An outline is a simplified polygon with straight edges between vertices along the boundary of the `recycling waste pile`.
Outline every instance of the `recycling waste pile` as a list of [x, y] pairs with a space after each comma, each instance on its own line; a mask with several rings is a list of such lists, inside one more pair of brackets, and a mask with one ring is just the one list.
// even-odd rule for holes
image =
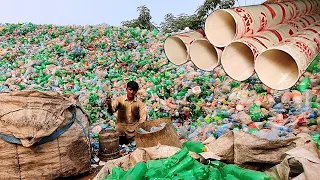
[[[187, 141], [202, 142], [210, 137], [218, 138], [231, 131], [242, 131], [272, 140], [284, 138], [301, 133], [310, 133], [319, 144], [319, 128], [320, 120], [319, 113], [320, 93], [319, 88], [320, 78], [320, 55], [314, 60], [300, 79], [298, 83], [289, 90], [279, 91], [268, 88], [254, 75], [242, 82], [235, 81], [228, 76], [220, 66], [211, 71], [204, 71], [199, 69], [191, 62], [177, 66], [167, 61], [163, 48], [163, 44], [167, 36], [172, 34], [162, 34], [156, 30], [150, 31], [132, 28], [110, 26], [105, 24], [93, 26], [72, 26], [38, 25], [30, 23], [0, 25], [0, 92], [7, 92], [25, 89], [35, 89], [43, 91], [54, 91], [62, 94], [73, 93], [78, 94], [81, 103], [91, 118], [91, 140], [93, 152], [92, 165], [100, 163], [98, 156], [99, 146], [98, 134], [103, 129], [113, 129], [116, 119], [108, 114], [104, 102], [106, 96], [112, 94], [113, 98], [125, 93], [126, 82], [133, 79], [141, 85], [138, 95], [147, 105], [146, 109], [148, 113], [147, 120], [170, 117], [182, 142]], [[121, 153], [124, 155], [135, 150], [135, 142], [121, 147]], [[145, 164], [140, 164], [141, 168], [145, 169]], [[222, 171], [222, 175], [229, 174]]]

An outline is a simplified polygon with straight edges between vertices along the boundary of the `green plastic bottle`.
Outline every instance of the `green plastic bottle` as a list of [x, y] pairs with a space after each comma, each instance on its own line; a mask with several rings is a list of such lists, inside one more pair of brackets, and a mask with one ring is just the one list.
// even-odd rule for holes
[[118, 180], [122, 178], [125, 174], [124, 170], [120, 167], [115, 167], [112, 169], [112, 173], [106, 178], [104, 179], [107, 180]]
[[257, 128], [250, 128], [249, 130], [249, 134], [254, 134], [259, 131], [258, 130]]
[[188, 149], [184, 148], [182, 149], [181, 149], [178, 151], [172, 156], [168, 158], [164, 161], [164, 166], [169, 169], [170, 168], [176, 165], [177, 164], [188, 155], [189, 152]]
[[183, 147], [188, 149], [190, 151], [197, 153], [201, 153], [206, 151], [206, 150], [205, 146], [201, 143], [199, 142], [187, 141], [182, 144]]
[[163, 164], [166, 159], [162, 159], [160, 160], [149, 160], [147, 163], [147, 167], [148, 171], [146, 172], [145, 177], [149, 179], [154, 178], [160, 178], [164, 176], [167, 170], [164, 166]]
[[312, 108], [318, 108], [319, 107], [319, 103], [317, 102], [312, 102], [311, 105]]
[[309, 77], [304, 77], [306, 78], [303, 78], [299, 84], [298, 88], [301, 93], [305, 91], [305, 90], [309, 88], [310, 84], [311, 81]]
[[313, 136], [312, 134], [312, 139], [316, 142], [317, 146], [317, 147], [320, 151], [320, 134], [314, 134]]
[[192, 158], [194, 157], [188, 156], [184, 158], [180, 163], [173, 167], [169, 169], [168, 173], [166, 177], [170, 177], [182, 171], [183, 171], [189, 167], [193, 165], [195, 160]]
[[307, 69], [307, 71], [312, 73], [315, 74], [318, 70], [319, 72], [320, 66], [320, 54], [318, 54], [316, 58], [311, 63]]
[[177, 176], [183, 176], [187, 177], [190, 176], [194, 176], [193, 170], [187, 170], [189, 171], [184, 171], [182, 172], [177, 174]]
[[204, 118], [204, 119], [207, 124], [211, 123], [212, 119], [209, 117], [208, 117]]
[[261, 116], [261, 111], [260, 106], [254, 103], [250, 108], [250, 116], [252, 120], [256, 122], [260, 120]]
[[263, 87], [260, 85], [259, 85], [254, 88], [257, 93], [261, 93], [265, 92], [265, 88], [264, 90]]
[[146, 163], [142, 162], [138, 162], [134, 167], [128, 176], [122, 178], [122, 180], [142, 180], [147, 171], [147, 167]]
[[220, 161], [209, 161], [209, 163], [208, 164], [213, 167], [221, 170], [225, 165], [228, 165]]
[[209, 171], [209, 166], [204, 165], [201, 163], [197, 161], [194, 161], [194, 165], [190, 168], [194, 176], [198, 177], [200, 179], [207, 179], [209, 175], [210, 169]]
[[311, 102], [316, 102], [317, 100], [317, 95], [313, 95], [311, 99]]
[[214, 121], [216, 122], [222, 119], [220, 116], [214, 116]]
[[214, 180], [222, 180], [222, 176], [220, 171], [218, 170], [220, 169], [214, 168], [210, 171], [209, 176], [209, 178], [207, 179]]
[[194, 176], [177, 176], [170, 179], [174, 180], [198, 180], [198, 178]]
[[190, 176], [194, 176], [198, 178], [199, 179], [207, 179], [209, 174], [209, 166], [206, 166], [197, 161], [194, 161], [194, 164], [186, 168], [186, 171], [183, 171], [177, 174], [177, 176], [186, 176], [184, 177]]
[[145, 175], [146, 178], [149, 179], [157, 178], [161, 178], [165, 176], [167, 171], [169, 170], [164, 167], [161, 168], [156, 168], [148, 169]]
[[133, 170], [135, 168], [130, 168], [129, 170], [128, 168], [128, 172], [127, 170], [121, 180], [126, 180], [129, 176]]
[[242, 180], [240, 179], [239, 179], [236, 177], [230, 174], [227, 174], [225, 180]]
[[147, 163], [147, 168], [150, 169], [155, 168], [159, 168], [163, 167], [164, 161], [167, 159], [162, 159], [158, 160], [149, 160]]
[[221, 82], [224, 82], [225, 78], [224, 76], [220, 76], [220, 78], [219, 78]]
[[311, 118], [309, 121], [308, 127], [309, 126], [317, 125], [317, 122], [315, 118]]
[[232, 175], [239, 179], [240, 180], [271, 180], [269, 176], [266, 174], [262, 172], [252, 170], [248, 170], [237, 166], [232, 164], [231, 164], [224, 166], [222, 170], [222, 175], [225, 177], [227, 177], [227, 175]]

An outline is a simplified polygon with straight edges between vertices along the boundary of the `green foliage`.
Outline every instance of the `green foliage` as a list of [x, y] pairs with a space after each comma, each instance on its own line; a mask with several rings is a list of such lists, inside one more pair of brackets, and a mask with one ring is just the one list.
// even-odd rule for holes
[[[163, 32], [167, 33], [174, 32], [185, 29], [187, 27], [194, 30], [204, 28], [205, 20], [214, 10], [219, 9], [224, 9], [229, 8], [234, 6], [236, 0], [205, 0], [203, 4], [197, 8], [194, 14], [190, 15], [184, 14], [183, 13], [175, 16], [171, 13], [165, 14], [164, 21], [160, 23], [160, 28]], [[152, 17], [148, 8], [144, 5], [137, 8], [139, 15], [137, 19], [133, 19], [128, 21], [123, 21], [121, 24], [124, 26], [143, 29], [152, 30], [156, 28], [151, 21]]]
[[165, 32], [165, 33], [176, 32], [180, 30], [182, 30], [188, 27], [191, 29], [198, 29], [202, 28], [202, 20], [195, 14], [191, 15], [181, 14], [176, 17], [172, 14], [170, 13], [166, 15], [165, 16], [164, 20], [160, 25], [161, 30]]
[[124, 21], [120, 23], [124, 26], [135, 28], [139, 27], [141, 29], [154, 30], [152, 29], [157, 28], [152, 24], [151, 20], [152, 18], [150, 12], [150, 11], [145, 5], [137, 8], [137, 10], [139, 13], [139, 15], [137, 19], [133, 19], [128, 21]]
[[234, 6], [235, 2], [235, 0], [205, 0], [204, 4], [199, 7], [198, 8], [195, 12], [196, 13], [191, 15], [181, 14], [175, 17], [174, 15], [170, 13], [166, 15], [165, 16], [164, 20], [160, 25], [161, 30], [165, 32], [165, 33], [176, 32], [184, 29], [187, 27], [194, 30], [204, 28], [205, 20], [214, 10], [219, 9], [224, 9], [229, 8]]

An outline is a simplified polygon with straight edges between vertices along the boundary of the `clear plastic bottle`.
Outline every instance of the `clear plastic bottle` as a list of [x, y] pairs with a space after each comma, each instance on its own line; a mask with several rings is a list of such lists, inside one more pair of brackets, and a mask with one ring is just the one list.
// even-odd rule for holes
[[295, 106], [297, 109], [302, 107], [303, 101], [303, 97], [299, 91], [293, 91], [292, 94], [292, 99], [295, 105]]
[[249, 131], [249, 129], [247, 125], [242, 125], [242, 128], [243, 132], [248, 133]]
[[290, 102], [292, 95], [290, 91], [286, 91], [282, 96], [281, 99], [281, 103], [286, 104]]
[[265, 138], [269, 140], [274, 140], [279, 139], [279, 131], [277, 129], [273, 129], [269, 130], [270, 129], [263, 129], [265, 130], [261, 130], [257, 133], [256, 134], [257, 136]]
[[180, 136], [183, 138], [186, 138], [188, 136], [188, 132], [185, 126], [181, 126], [179, 129]]
[[313, 90], [308, 89], [306, 90], [302, 93], [303, 99], [303, 105], [307, 107], [308, 108], [312, 107], [311, 106], [311, 101], [313, 96], [312, 91]]
[[202, 132], [202, 128], [200, 127], [199, 127], [197, 129], [190, 134], [188, 136], [189, 141], [190, 140], [197, 136]]

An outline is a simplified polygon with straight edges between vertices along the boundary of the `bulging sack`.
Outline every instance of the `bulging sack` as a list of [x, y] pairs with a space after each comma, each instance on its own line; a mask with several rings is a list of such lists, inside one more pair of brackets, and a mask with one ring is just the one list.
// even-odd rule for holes
[[0, 177], [4, 179], [55, 179], [61, 177], [67, 177], [77, 175], [86, 172], [90, 169], [90, 164], [91, 152], [89, 136], [89, 117], [82, 108], [75, 95], [61, 95], [52, 92], [46, 93], [34, 90], [25, 90], [8, 93], [0, 93], [0, 157], [1, 161], [0, 166]]

